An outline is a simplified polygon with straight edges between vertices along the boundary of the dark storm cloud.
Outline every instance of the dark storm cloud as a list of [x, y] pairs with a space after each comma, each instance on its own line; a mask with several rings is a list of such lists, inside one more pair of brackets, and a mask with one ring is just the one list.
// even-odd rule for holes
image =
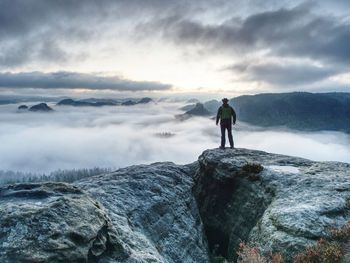
[[[4, 68], [18, 66], [22, 65], [29, 61], [59, 62], [59, 63], [67, 61], [69, 57], [74, 58], [74, 54], [64, 47], [63, 41], [76, 42], [83, 41], [94, 35], [89, 25], [81, 21], [82, 26], [77, 26], [80, 17], [87, 14], [81, 1], [66, 1], [20, 0], [2, 0], [0, 4], [0, 66]], [[86, 1], [87, 6], [92, 1]]]
[[144, 81], [140, 82], [128, 80], [116, 77], [101, 77], [88, 74], [84, 74], [72, 72], [60, 72], [52, 73], [31, 72], [27, 73], [0, 73], [0, 88], [29, 88], [52, 89], [80, 89], [103, 90], [136, 91], [168, 90], [172, 87], [166, 84], [162, 84], [157, 82], [148, 82]]
[[230, 66], [224, 69], [243, 75], [246, 80], [261, 81], [272, 84], [285, 86], [290, 85], [295, 85], [312, 83], [320, 81], [325, 79], [333, 75], [337, 74], [341, 71], [333, 67], [320, 67], [312, 65], [306, 64], [292, 64], [270, 63], [264, 63], [262, 64], [250, 62], [251, 63], [241, 63]]
[[[117, 21], [123, 16], [122, 12], [126, 12], [129, 7], [136, 4], [133, 0], [126, 6], [123, 2], [129, 1], [116, 1], [106, 0], [96, 1], [90, 0], [82, 1], [60, 0], [62, 1], [30, 0], [1, 0], [0, 5], [0, 67], [6, 68], [10, 67], [19, 66], [31, 61], [50, 62], [65, 62], [78, 56], [87, 55], [81, 50], [84, 50], [84, 46], [88, 41], [94, 41], [102, 38], [103, 32], [108, 29], [108, 23], [110, 20]], [[73, 44], [83, 45], [77, 52], [70, 49], [70, 45]], [[158, 2], [154, 0], [151, 2]]]
[[[140, 0], [102, 0], [98, 1], [92, 0], [49, 0], [0, 0], [0, 67], [5, 68], [19, 66], [31, 61], [55, 62], [67, 62], [71, 59], [89, 55], [83, 53], [84, 47], [89, 42], [93, 43], [106, 40], [104, 34], [110, 30], [114, 30], [122, 27], [120, 21], [127, 21], [128, 26], [132, 26], [137, 20], [146, 20], [159, 14], [165, 15], [175, 13], [184, 15], [194, 9], [190, 1], [186, 0], [173, 1], [169, 0], [150, 0], [146, 1]], [[204, 0], [195, 4], [197, 10], [208, 1]], [[77, 44], [80, 48], [71, 51], [72, 44]]]
[[230, 52], [243, 53], [255, 52], [261, 50], [267, 50], [269, 55], [300, 57], [307, 57], [318, 60], [325, 60], [335, 62], [347, 63], [350, 58], [350, 28], [349, 23], [338, 18], [318, 15], [312, 12], [312, 5], [308, 4], [302, 4], [290, 9], [280, 9], [273, 11], [267, 11], [251, 15], [243, 19], [236, 17], [219, 24], [213, 24], [195, 21], [178, 16], [173, 16], [143, 24], [140, 28], [146, 30], [157, 32], [156, 28], [162, 31], [162, 36], [166, 39], [171, 39], [177, 44], [190, 44], [201, 45], [217, 52]]

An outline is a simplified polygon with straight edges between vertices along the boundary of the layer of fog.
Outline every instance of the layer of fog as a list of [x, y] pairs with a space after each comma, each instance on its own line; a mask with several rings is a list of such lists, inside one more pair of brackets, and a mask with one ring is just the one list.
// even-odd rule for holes
[[[220, 139], [219, 127], [215, 126], [215, 121], [208, 118], [197, 117], [181, 122], [175, 119], [174, 115], [182, 113], [179, 108], [185, 104], [179, 103], [158, 102], [144, 105], [103, 107], [99, 108], [80, 107], [62, 107], [51, 105], [56, 111], [52, 113], [17, 113], [17, 105], [13, 104], [0, 106], [0, 170], [8, 170], [28, 172], [48, 172], [60, 169], [75, 169], [101, 167], [117, 168], [137, 164], [164, 161], [171, 161], [180, 164], [194, 162], [204, 150], [218, 147]], [[233, 131], [236, 148], [241, 147], [308, 158], [313, 160], [350, 162], [349, 135], [336, 132], [326, 132], [306, 133], [290, 131], [278, 131], [257, 129], [238, 121]]]

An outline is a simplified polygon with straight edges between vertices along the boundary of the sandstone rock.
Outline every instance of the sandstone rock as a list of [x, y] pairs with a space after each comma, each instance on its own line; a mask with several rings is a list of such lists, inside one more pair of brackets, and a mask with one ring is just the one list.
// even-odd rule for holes
[[102, 206], [97, 202], [93, 200], [77, 187], [62, 183], [32, 183], [11, 185], [0, 189], [0, 263], [32, 263], [81, 262], [98, 262], [106, 257], [116, 260], [126, 259], [126, 255], [117, 240], [118, 236]]
[[106, 208], [114, 226], [118, 231], [122, 246], [130, 257], [124, 262], [183, 262], [190, 263], [199, 262], [204, 263], [209, 262], [206, 243], [200, 218], [195, 200], [192, 194], [193, 181], [190, 174], [194, 172], [196, 165], [179, 166], [172, 163], [157, 163], [150, 165], [141, 165], [124, 168], [110, 174], [91, 177], [75, 183], [79, 187], [88, 192]]
[[[265, 251], [281, 252], [288, 263], [298, 251], [304, 250], [306, 246], [325, 236], [335, 221], [340, 228], [350, 219], [350, 212], [345, 204], [346, 197], [350, 195], [350, 164], [335, 162], [315, 162], [305, 159], [244, 149], [206, 150], [199, 158], [198, 162], [183, 166], [170, 163], [159, 163], [127, 167], [111, 173], [83, 179], [71, 185], [59, 183], [18, 184], [0, 188], [0, 263], [35, 262], [140, 263], [144, 262], [175, 263], [209, 263], [209, 253], [226, 257], [230, 262], [234, 260], [240, 240], [256, 242]], [[246, 164], [261, 164], [264, 170], [246, 168]]]
[[[209, 242], [209, 246], [212, 251], [216, 245], [219, 253], [231, 260], [236, 257], [235, 253], [238, 249], [239, 240], [253, 241], [266, 250], [282, 252], [287, 262], [291, 262], [294, 255], [299, 251], [305, 249], [306, 245], [315, 242], [315, 240], [326, 236], [327, 230], [333, 227], [335, 222], [340, 226], [344, 225], [350, 218], [350, 212], [345, 205], [345, 198], [350, 195], [350, 164], [335, 162], [314, 162], [305, 159], [243, 149], [236, 149], [232, 150], [207, 150], [199, 158], [200, 168], [194, 176], [196, 183], [194, 191]], [[258, 174], [247, 173], [241, 168], [248, 163], [259, 163], [265, 168]]]

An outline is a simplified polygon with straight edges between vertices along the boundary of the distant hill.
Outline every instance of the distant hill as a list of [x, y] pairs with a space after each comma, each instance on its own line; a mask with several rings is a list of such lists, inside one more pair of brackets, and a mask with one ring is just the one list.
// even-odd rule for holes
[[120, 105], [127, 106], [139, 104], [146, 104], [152, 101], [152, 99], [147, 97], [140, 99], [129, 99], [120, 101], [111, 99], [99, 99], [91, 98], [82, 100], [64, 99], [58, 102], [57, 105], [61, 106], [64, 105], [79, 107], [88, 107], [86, 106], [92, 107], [111, 106]]
[[106, 106], [110, 106], [117, 105], [117, 103], [111, 100], [102, 100], [98, 101], [84, 100], [78, 100], [68, 99], [64, 99], [57, 103], [57, 105], [61, 106], [62, 105], [66, 105], [79, 107], [84, 106], [91, 106], [95, 107]]
[[[276, 127], [281, 126], [293, 129], [305, 131], [318, 131], [323, 130], [340, 131], [350, 133], [350, 93], [318, 93], [296, 92], [290, 93], [277, 93], [250, 95], [240, 96], [229, 100], [229, 104], [236, 110], [238, 121], [243, 121], [255, 125], [265, 127]], [[216, 115], [218, 109], [222, 103], [216, 100], [212, 100], [201, 104], [190, 104], [180, 108], [187, 113], [178, 116], [189, 118], [194, 115], [199, 115], [203, 116], [210, 115]]]
[[212, 113], [216, 115], [219, 108], [222, 104], [222, 102], [215, 100], [211, 100], [209, 101], [208, 101], [204, 103], [204, 107], [211, 113]]
[[28, 110], [28, 106], [26, 105], [20, 105], [18, 108], [18, 110], [25, 111], [23, 110]]
[[193, 104], [183, 107], [182, 110], [188, 109], [184, 114], [180, 114], [175, 116], [177, 119], [183, 121], [195, 116], [208, 116], [212, 115], [204, 106], [202, 103], [198, 103], [194, 105], [191, 105]]
[[126, 106], [129, 106], [136, 105], [136, 102], [131, 100], [128, 100], [124, 102], [120, 105]]
[[45, 103], [41, 103], [36, 105], [35, 105], [29, 108], [29, 111], [36, 112], [49, 112], [54, 110]]
[[209, 111], [205, 108], [203, 104], [199, 103], [197, 103], [193, 109], [188, 110], [185, 114], [199, 116], [206, 116], [211, 115]]
[[121, 103], [121, 105], [128, 106], [130, 106], [138, 104], [145, 104], [149, 103], [153, 101], [151, 98], [145, 97], [143, 98], [138, 100], [134, 99], [129, 99]]
[[284, 126], [293, 129], [311, 131], [326, 130], [341, 131], [350, 133], [350, 93], [318, 93], [295, 92], [291, 93], [271, 94], [246, 95], [237, 97], [230, 100], [228, 104], [232, 105], [237, 113], [237, 119], [252, 124], [265, 127], [278, 126]]
[[147, 97], [141, 99], [136, 103], [141, 104], [146, 104], [152, 101], [152, 99]]

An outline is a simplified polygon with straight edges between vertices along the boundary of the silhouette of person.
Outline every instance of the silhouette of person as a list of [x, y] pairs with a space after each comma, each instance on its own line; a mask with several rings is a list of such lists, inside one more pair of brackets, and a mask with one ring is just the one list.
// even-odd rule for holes
[[234, 144], [232, 134], [232, 127], [236, 122], [236, 114], [233, 108], [229, 105], [228, 104], [228, 99], [223, 97], [222, 101], [222, 105], [218, 110], [216, 120], [216, 124], [217, 126], [220, 118], [221, 136], [221, 144], [220, 149], [225, 149], [225, 130], [227, 130], [228, 134], [229, 144], [230, 142], [230, 148], [232, 149], [234, 148]]

